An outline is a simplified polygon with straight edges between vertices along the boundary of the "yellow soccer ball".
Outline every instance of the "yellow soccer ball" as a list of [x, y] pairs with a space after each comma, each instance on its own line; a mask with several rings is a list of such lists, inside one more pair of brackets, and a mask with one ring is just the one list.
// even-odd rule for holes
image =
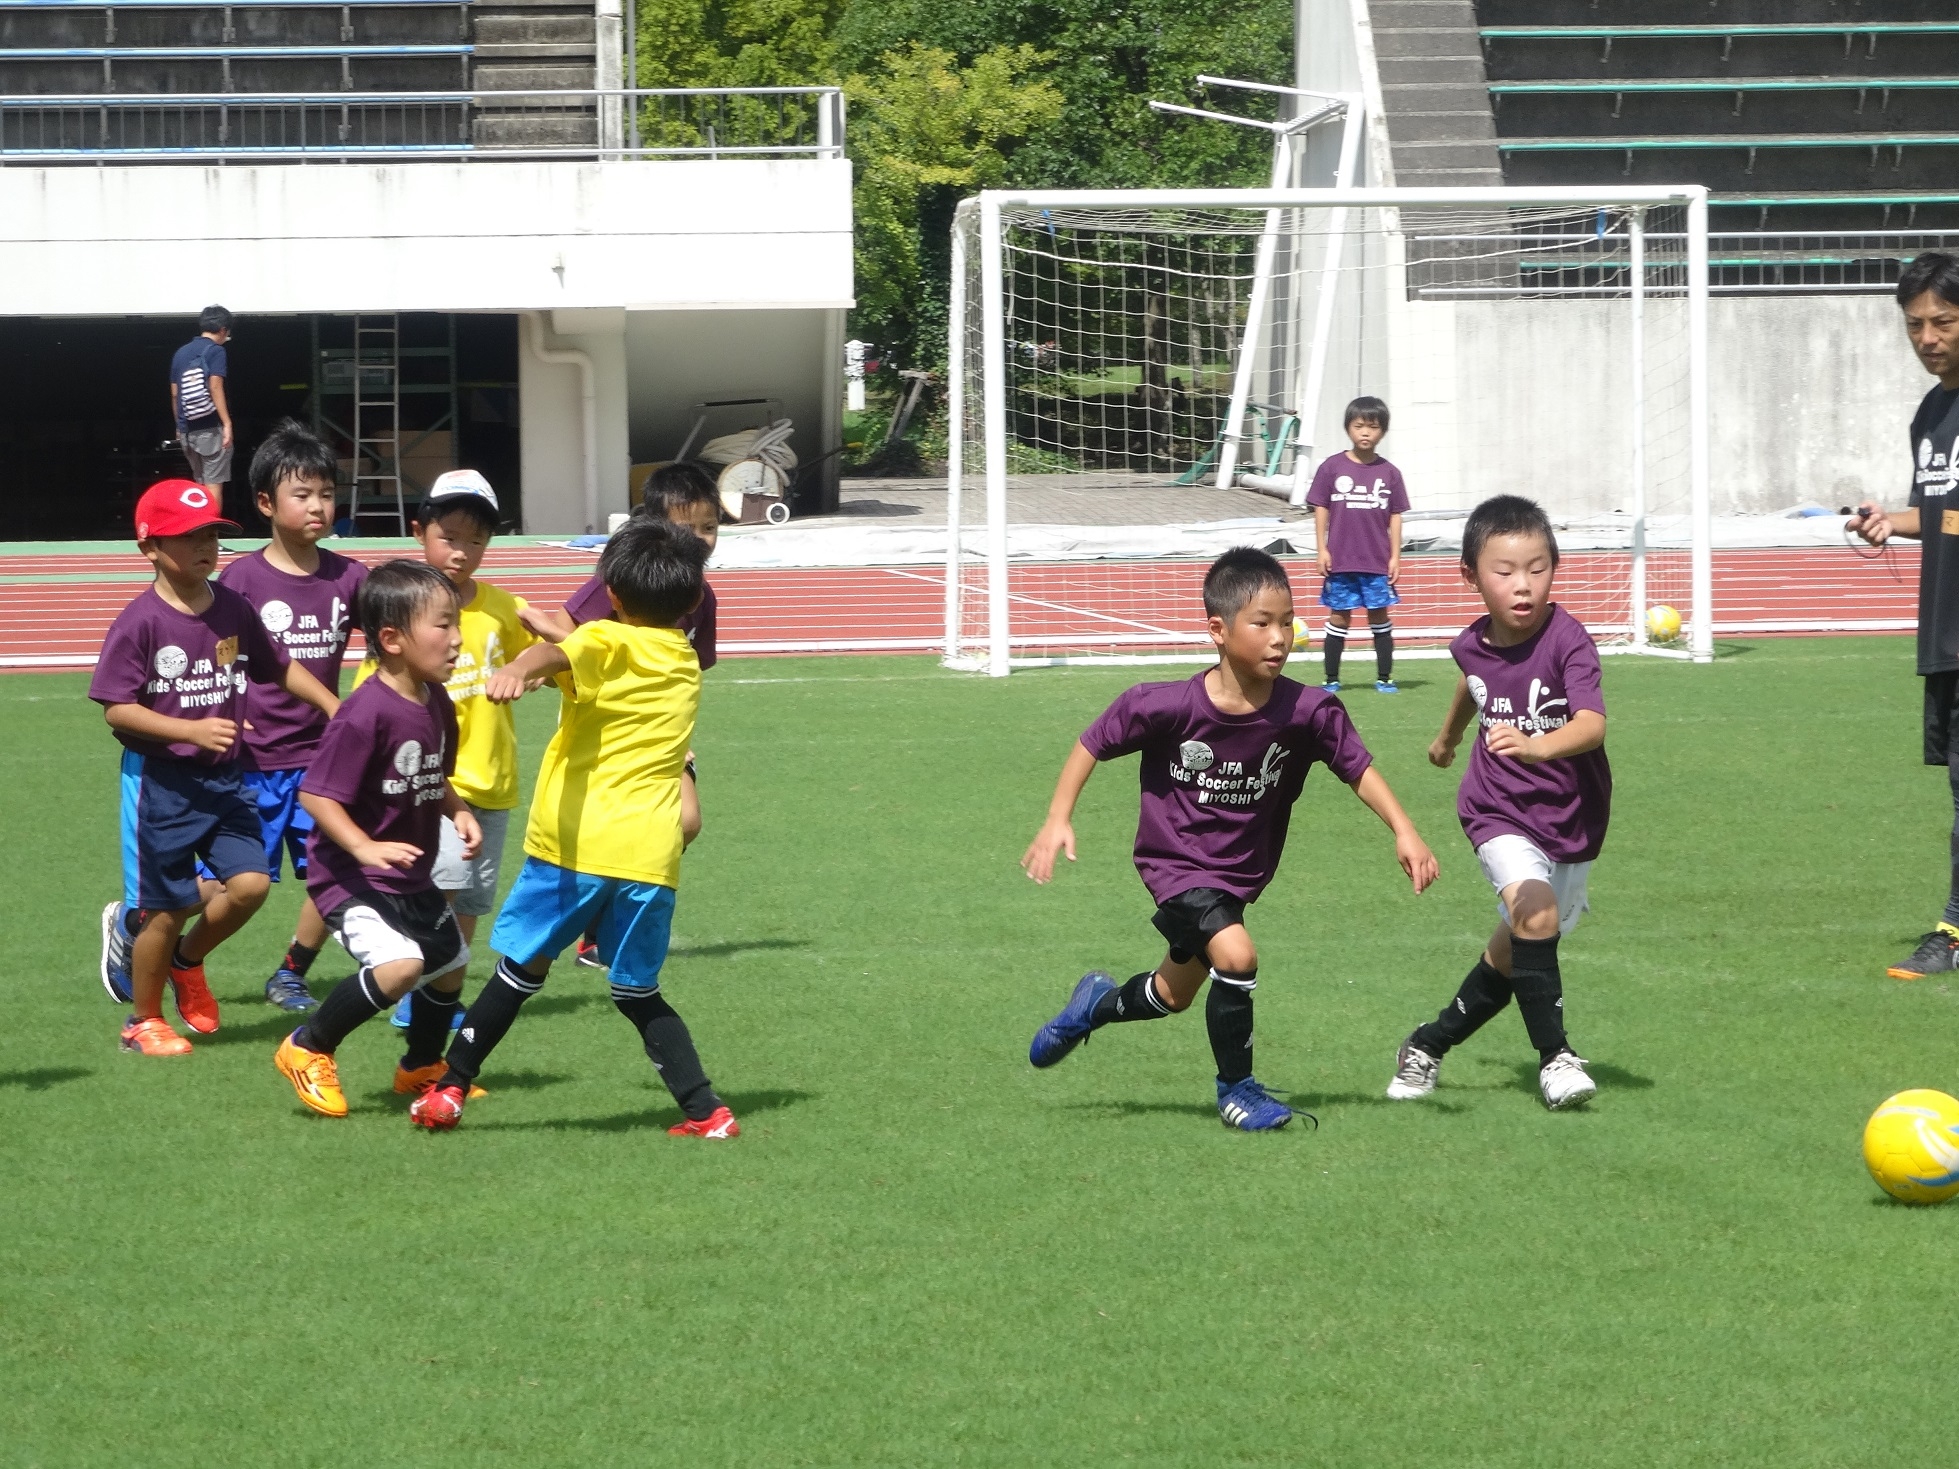
[[1898, 1093], [1881, 1104], [1866, 1125], [1862, 1145], [1864, 1161], [1877, 1184], [1895, 1198], [1910, 1204], [1938, 1204], [1959, 1193], [1959, 1099], [1933, 1089], [1914, 1089]]
[[1310, 633], [1306, 623], [1301, 619], [1294, 617], [1293, 622], [1293, 630], [1292, 651], [1296, 653], [1302, 653], [1310, 651], [1311, 646]]
[[1663, 643], [1672, 642], [1680, 637], [1683, 623], [1680, 613], [1671, 605], [1657, 604], [1649, 608], [1646, 619], [1649, 636], [1653, 641]]

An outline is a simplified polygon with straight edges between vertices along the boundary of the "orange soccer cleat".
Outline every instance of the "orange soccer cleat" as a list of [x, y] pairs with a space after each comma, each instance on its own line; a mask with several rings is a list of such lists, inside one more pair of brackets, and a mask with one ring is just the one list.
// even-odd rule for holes
[[730, 1109], [724, 1105], [717, 1107], [706, 1119], [688, 1119], [668, 1129], [669, 1135], [698, 1137], [713, 1139], [730, 1139], [740, 1135], [740, 1128]]
[[156, 1057], [189, 1054], [193, 1049], [192, 1042], [180, 1035], [159, 1016], [141, 1019], [131, 1016], [121, 1032], [120, 1042], [122, 1049], [142, 1055]]
[[[402, 1064], [398, 1064], [393, 1081], [393, 1091], [398, 1094], [419, 1096], [425, 1094], [439, 1082], [448, 1069], [446, 1061], [440, 1059], [427, 1065], [411, 1069]], [[483, 1088], [473, 1085], [469, 1088], [468, 1097], [473, 1100], [488, 1094]]]
[[333, 1055], [309, 1050], [298, 1046], [289, 1035], [281, 1043], [275, 1055], [275, 1066], [288, 1078], [302, 1103], [320, 1115], [343, 1118], [348, 1112], [347, 1101], [338, 1081], [336, 1064]]

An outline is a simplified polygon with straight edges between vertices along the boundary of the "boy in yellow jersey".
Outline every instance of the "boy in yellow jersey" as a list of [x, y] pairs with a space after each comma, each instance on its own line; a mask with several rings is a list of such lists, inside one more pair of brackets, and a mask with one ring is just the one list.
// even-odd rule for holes
[[524, 866], [497, 919], [490, 944], [503, 956], [452, 1040], [443, 1079], [410, 1108], [413, 1122], [429, 1129], [451, 1129], [460, 1119], [468, 1089], [530, 995], [541, 987], [556, 956], [596, 918], [615, 1005], [638, 1031], [650, 1059], [684, 1114], [673, 1135], [732, 1139], [739, 1126], [708, 1081], [685, 1023], [660, 992], [681, 859], [681, 780], [699, 699], [700, 668], [679, 621], [701, 602], [707, 546], [690, 531], [668, 522], [637, 518], [609, 539], [599, 565], [617, 620], [599, 619], [579, 627], [559, 644], [537, 643], [491, 676], [486, 695], [500, 705], [519, 697], [530, 679], [555, 677], [563, 695], [558, 728], [545, 752], [530, 810]]
[[[518, 801], [517, 743], [512, 711], [485, 698], [489, 677], [536, 641], [521, 619], [525, 601], [475, 576], [497, 527], [500, 510], [493, 489], [478, 471], [464, 469], [446, 472], [436, 479], [410, 527], [427, 562], [451, 581], [461, 602], [462, 648], [446, 686], [459, 726], [457, 757], [451, 784], [482, 828], [482, 841], [473, 856], [466, 856], [454, 822], [444, 817], [432, 879], [454, 910], [466, 942], [473, 942], [477, 919], [493, 909], [509, 816]], [[392, 1017], [396, 1029], [408, 1028], [410, 1007], [405, 999]], [[370, 660], [357, 672], [356, 687], [374, 671]]]

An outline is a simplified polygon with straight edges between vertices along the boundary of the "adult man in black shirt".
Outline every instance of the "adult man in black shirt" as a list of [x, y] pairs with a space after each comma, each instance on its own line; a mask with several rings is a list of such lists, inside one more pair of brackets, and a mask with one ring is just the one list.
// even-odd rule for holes
[[1924, 761], [1947, 767], [1955, 803], [1950, 894], [1942, 921], [1925, 935], [1911, 955], [1886, 971], [1893, 978], [1908, 980], [1959, 969], [1959, 441], [1959, 256], [1929, 251], [1912, 260], [1902, 272], [1896, 293], [1914, 352], [1939, 382], [1923, 399], [1909, 429], [1914, 473], [1907, 509], [1890, 514], [1873, 504], [1861, 505], [1846, 527], [1877, 547], [1894, 534], [1922, 540], [1917, 639], [1917, 671], [1924, 679]]

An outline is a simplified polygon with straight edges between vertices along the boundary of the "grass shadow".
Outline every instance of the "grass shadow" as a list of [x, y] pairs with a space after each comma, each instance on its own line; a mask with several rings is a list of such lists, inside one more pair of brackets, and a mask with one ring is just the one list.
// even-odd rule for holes
[[84, 1079], [94, 1074], [90, 1069], [71, 1067], [42, 1068], [0, 1072], [0, 1087], [11, 1086], [34, 1092], [44, 1091], [57, 1084]]
[[609, 1003], [609, 995], [584, 991], [550, 992], [538, 995], [524, 1003], [521, 1014], [525, 1017], [533, 1017], [574, 1012], [598, 1003]]
[[669, 957], [691, 959], [727, 957], [746, 952], [804, 949], [811, 946], [811, 941], [804, 939], [767, 938], [769, 939], [737, 940], [695, 945], [678, 945], [669, 949]]
[[1216, 1105], [1199, 1102], [1151, 1102], [1131, 1100], [1107, 1100], [1064, 1104], [1066, 1110], [1082, 1112], [1098, 1112], [1121, 1117], [1138, 1117], [1156, 1115], [1189, 1116], [1213, 1119], [1219, 1114]]
[[[519, 1071], [506, 1073], [493, 1073], [486, 1079], [479, 1078], [485, 1092], [492, 1097], [501, 1092], [535, 1091], [562, 1084], [573, 1079], [569, 1074], [529, 1071]], [[378, 1104], [398, 1103], [404, 1108], [414, 1098], [394, 1092], [391, 1086], [371, 1088], [365, 1095], [367, 1101]]]
[[[1410, 1102], [1391, 1099], [1380, 1093], [1302, 1091], [1285, 1094], [1286, 1102], [1296, 1108], [1313, 1111], [1334, 1107], [1352, 1106], [1406, 1108], [1410, 1106]], [[1432, 1095], [1419, 1101], [1422, 1110], [1454, 1114], [1468, 1110], [1463, 1104], [1444, 1100]]]
[[225, 1020], [217, 1032], [209, 1035], [192, 1034], [193, 1044], [198, 1047], [275, 1042], [298, 1028], [306, 1020], [306, 1016], [289, 1012], [275, 1011], [242, 1024]]
[[[477, 1131], [573, 1131], [597, 1133], [623, 1133], [655, 1129], [663, 1130], [680, 1121], [682, 1116], [677, 1106], [668, 1102], [630, 1112], [596, 1117], [559, 1118], [509, 1122], [492, 1122], [470, 1129]], [[785, 1109], [816, 1098], [821, 1094], [793, 1089], [724, 1093], [723, 1098], [738, 1120], [745, 1121], [758, 1114]]]

